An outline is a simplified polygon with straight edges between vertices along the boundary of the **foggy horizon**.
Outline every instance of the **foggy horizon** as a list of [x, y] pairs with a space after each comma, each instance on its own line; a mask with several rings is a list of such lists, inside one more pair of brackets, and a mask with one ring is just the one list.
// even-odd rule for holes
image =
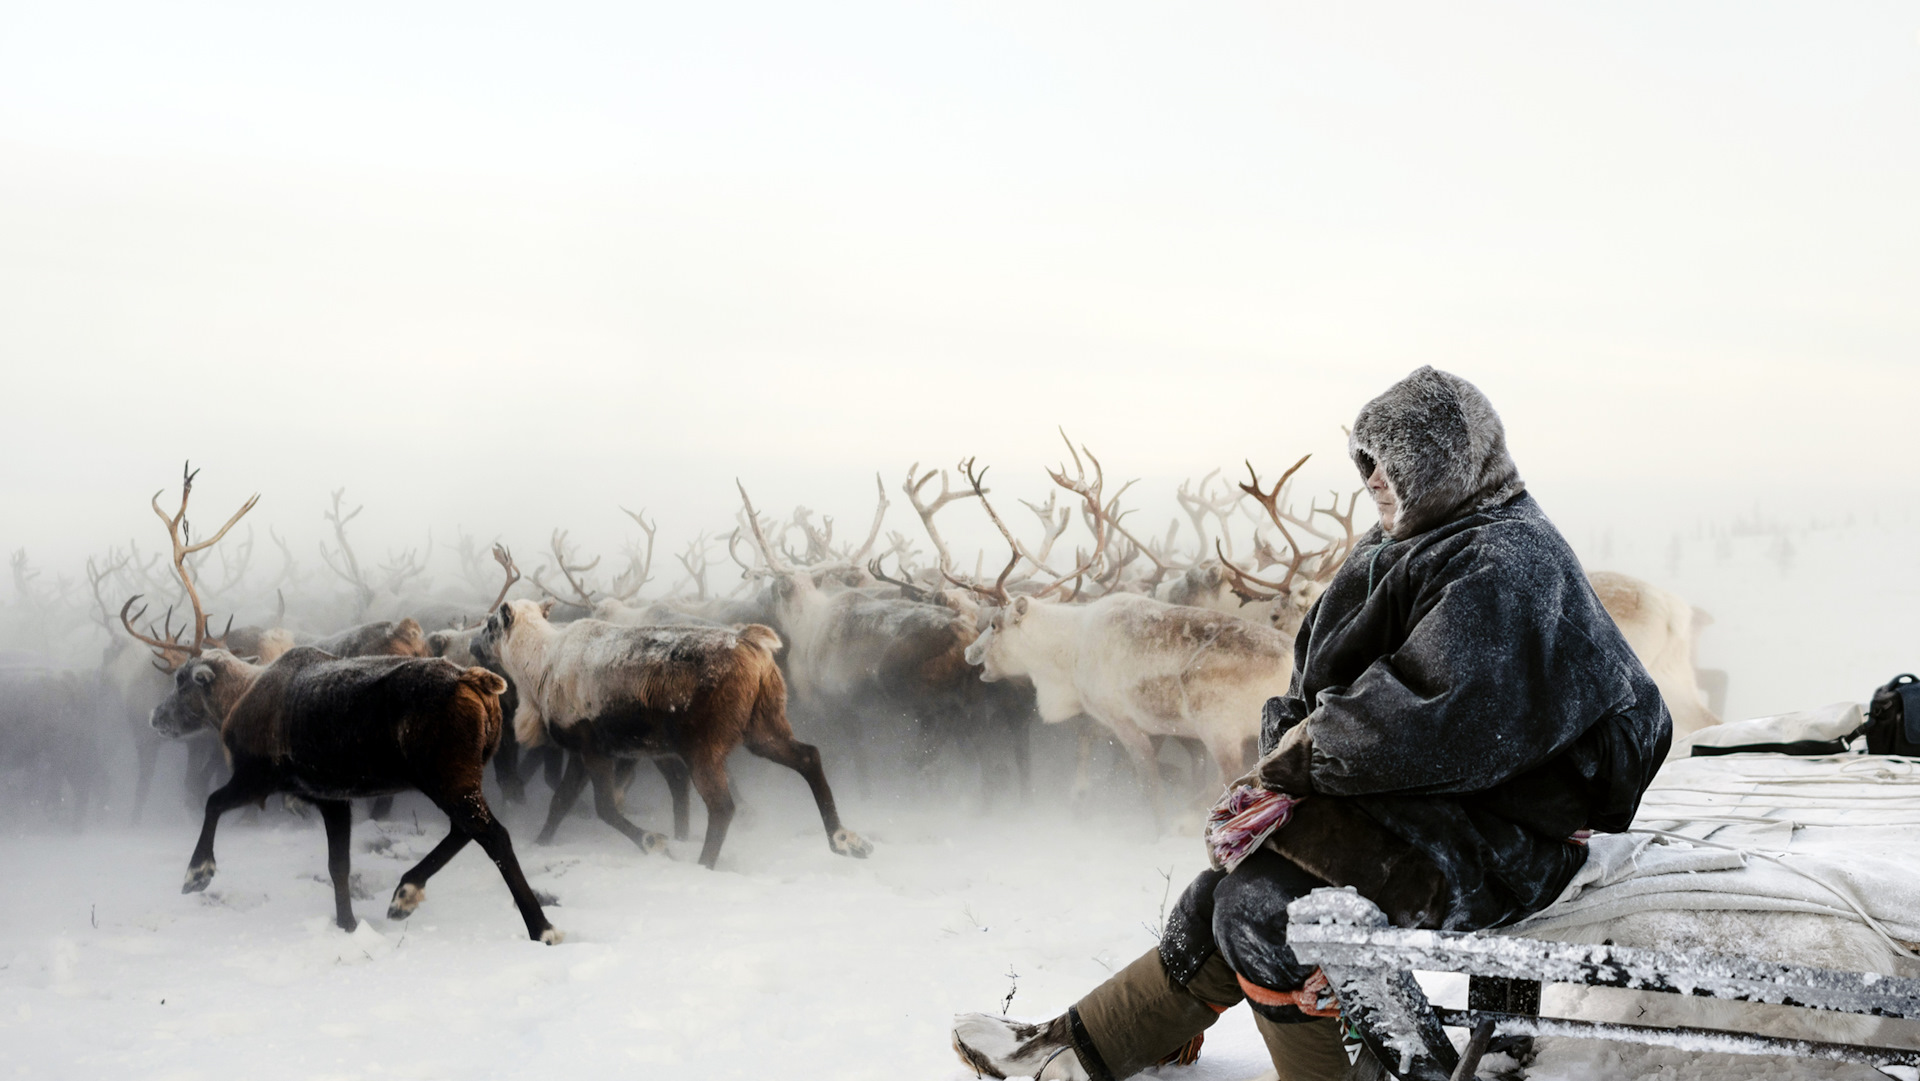
[[646, 14], [585, 6], [552, 23], [412, 8], [363, 36], [344, 19], [107, 4], [42, 10], [0, 39], [0, 346], [17, 412], [2, 434], [9, 513], [0, 545], [52, 561], [121, 541], [186, 457], [203, 466], [209, 505], [256, 490], [282, 530], [314, 522], [331, 488], [369, 506], [362, 528], [380, 546], [464, 522], [477, 532], [618, 529], [616, 504], [643, 505], [686, 536], [730, 516], [736, 475], [773, 505], [820, 504], [859, 518], [872, 475], [976, 455], [1002, 475], [1043, 481], [1062, 426], [1161, 501], [1173, 480], [1250, 460], [1272, 472], [1311, 450], [1328, 484], [1346, 485], [1337, 428], [1394, 379], [1427, 362], [1473, 379], [1502, 411], [1521, 470], [1555, 514], [1597, 519], [1639, 502], [1720, 519], [1753, 505], [1787, 520], [1836, 498], [1887, 511], [1920, 492], [1901, 417], [1920, 388], [1916, 287], [1920, 26], [1874, 5], [1835, 11], [1630, 5], [1597, 12], [1400, 7], [1389, 16], [1244, 6], [1173, 21], [1143, 9], [836, 9], [803, 19], [773, 6]]

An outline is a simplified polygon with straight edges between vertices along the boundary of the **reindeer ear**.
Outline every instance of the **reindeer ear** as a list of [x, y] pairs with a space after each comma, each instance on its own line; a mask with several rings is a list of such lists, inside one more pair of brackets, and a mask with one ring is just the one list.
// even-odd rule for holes
[[1030, 608], [1032, 598], [1023, 595], [1015, 599], [1012, 609], [1013, 617], [1016, 621], [1026, 615]]
[[513, 616], [511, 608], [508, 604], [504, 603], [499, 607], [498, 616], [501, 629], [504, 631], [510, 628], [512, 624]]
[[214, 681], [214, 672], [208, 667], [198, 667], [193, 670], [191, 678], [197, 684], [202, 687], [209, 687]]
[[541, 603], [540, 610], [543, 617], [549, 617], [555, 603], [552, 599]]

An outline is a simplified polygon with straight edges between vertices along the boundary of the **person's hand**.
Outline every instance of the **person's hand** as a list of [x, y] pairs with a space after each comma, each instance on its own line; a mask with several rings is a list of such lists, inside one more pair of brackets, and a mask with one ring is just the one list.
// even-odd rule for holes
[[1235, 781], [1233, 786], [1249, 785], [1298, 797], [1310, 794], [1313, 790], [1310, 775], [1312, 741], [1309, 722], [1302, 721], [1289, 729], [1272, 752], [1261, 758], [1249, 773]]

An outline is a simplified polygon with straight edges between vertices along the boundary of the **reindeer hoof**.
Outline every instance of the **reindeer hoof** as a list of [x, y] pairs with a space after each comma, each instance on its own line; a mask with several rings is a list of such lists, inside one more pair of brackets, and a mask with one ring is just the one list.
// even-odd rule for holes
[[644, 832], [639, 842], [639, 846], [643, 853], [650, 855], [667, 852], [668, 840], [665, 835], [652, 832]]
[[555, 945], [562, 943], [565, 938], [564, 932], [550, 927], [540, 933], [538, 940], [544, 944]]
[[190, 867], [181, 890], [183, 894], [194, 893], [204, 891], [210, 883], [214, 876], [216, 868], [214, 861], [210, 861]]
[[830, 840], [830, 846], [835, 853], [861, 859], [867, 858], [873, 850], [872, 844], [853, 831], [843, 828], [835, 831]]
[[403, 920], [410, 916], [424, 899], [425, 895], [423, 888], [407, 883], [402, 883], [396, 890], [387, 913], [387, 918], [391, 920]]
[[346, 917], [337, 919], [336, 922], [340, 929], [350, 934], [354, 932], [358, 926], [358, 921], [350, 915]]

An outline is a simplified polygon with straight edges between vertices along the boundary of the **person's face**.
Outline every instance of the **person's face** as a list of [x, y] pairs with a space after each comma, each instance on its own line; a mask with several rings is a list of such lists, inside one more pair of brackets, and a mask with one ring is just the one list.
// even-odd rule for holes
[[1382, 466], [1377, 465], [1366, 481], [1367, 487], [1376, 505], [1381, 526], [1385, 530], [1391, 531], [1394, 526], [1398, 505], [1396, 496]]

